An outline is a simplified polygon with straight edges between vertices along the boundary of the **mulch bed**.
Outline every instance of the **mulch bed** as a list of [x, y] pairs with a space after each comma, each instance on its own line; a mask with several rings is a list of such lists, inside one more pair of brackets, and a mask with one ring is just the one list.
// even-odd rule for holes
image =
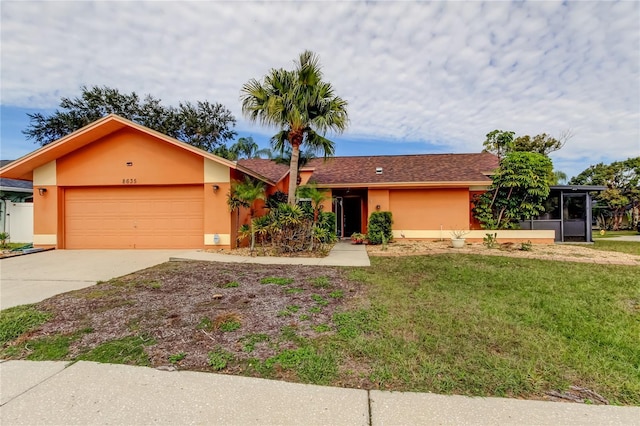
[[[333, 313], [352, 302], [362, 293], [362, 286], [347, 279], [345, 270], [329, 267], [276, 265], [246, 265], [234, 263], [220, 263], [186, 261], [167, 263], [87, 288], [59, 295], [39, 303], [36, 307], [54, 313], [54, 318], [26, 337], [30, 339], [61, 334], [72, 334], [83, 329], [92, 329], [71, 344], [69, 359], [102, 343], [123, 337], [140, 335], [155, 339], [155, 343], [145, 348], [150, 357], [152, 367], [168, 366], [168, 356], [182, 352], [188, 354], [176, 367], [192, 370], [209, 370], [207, 360], [209, 351], [219, 347], [231, 353], [239, 360], [253, 358], [263, 360], [294, 343], [280, 340], [283, 327], [292, 327], [298, 336], [313, 338], [321, 334], [313, 328], [322, 324], [330, 326]], [[238, 330], [225, 332], [215, 327], [228, 318], [237, 319], [241, 325]], [[268, 341], [258, 342], [250, 353], [246, 349], [247, 335], [264, 334]], [[261, 279], [268, 278], [291, 278], [291, 284], [262, 284]], [[319, 305], [317, 295], [327, 304]], [[336, 297], [336, 292], [342, 292], [343, 297]], [[296, 312], [289, 310], [293, 306], [297, 307]]]

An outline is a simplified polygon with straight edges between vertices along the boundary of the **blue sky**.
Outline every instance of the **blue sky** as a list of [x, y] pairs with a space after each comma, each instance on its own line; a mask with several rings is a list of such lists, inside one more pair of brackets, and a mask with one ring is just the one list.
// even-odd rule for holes
[[28, 124], [27, 112], [52, 112], [62, 96], [77, 97], [82, 85], [103, 85], [158, 97], [166, 104], [202, 100], [222, 103], [236, 115], [239, 136], [252, 136], [264, 145], [274, 131], [245, 121], [241, 116], [239, 96], [243, 82], [263, 76], [270, 68], [291, 67], [298, 54], [307, 48], [320, 55], [325, 78], [333, 84], [337, 94], [349, 101], [350, 127], [346, 133], [335, 138], [338, 155], [361, 155], [456, 152], [480, 152], [486, 133], [495, 129], [514, 130], [517, 135], [546, 133], [556, 136], [569, 129], [574, 135], [562, 150], [551, 155], [556, 168], [572, 176], [594, 163], [620, 160], [640, 155], [640, 7], [639, 1], [608, 2], [460, 2], [186, 2], [84, 1], [27, 2], [1, 1], [0, 6], [0, 100], [1, 126], [0, 157], [14, 159], [38, 147], [20, 133]]

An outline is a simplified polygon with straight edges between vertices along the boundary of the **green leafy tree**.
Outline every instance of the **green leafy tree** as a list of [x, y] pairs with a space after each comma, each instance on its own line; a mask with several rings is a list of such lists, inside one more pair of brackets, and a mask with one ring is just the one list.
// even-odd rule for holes
[[40, 113], [28, 114], [31, 122], [23, 132], [26, 137], [44, 146], [77, 130], [107, 115], [112, 113], [207, 151], [212, 152], [236, 136], [234, 129], [236, 120], [229, 110], [220, 104], [199, 101], [194, 104], [189, 102], [179, 103], [178, 107], [163, 106], [160, 100], [147, 94], [142, 100], [135, 92], [127, 94], [105, 86], [81, 86], [81, 96], [74, 98], [62, 98], [58, 109], [50, 117]]
[[511, 151], [513, 143], [515, 132], [511, 131], [495, 130], [486, 135], [486, 139], [483, 144], [485, 152], [490, 152], [496, 155], [500, 158], [503, 158], [506, 153]]
[[474, 214], [484, 229], [510, 229], [519, 228], [519, 222], [538, 215], [544, 211], [544, 203], [550, 192], [549, 183], [553, 167], [550, 159], [544, 155], [538, 153], [524, 152], [509, 152], [500, 162], [500, 166], [492, 177], [493, 182], [488, 191], [475, 199], [474, 204]]
[[614, 162], [608, 165], [601, 163], [591, 166], [570, 180], [570, 184], [579, 185], [593, 185], [606, 186], [606, 190], [596, 195], [597, 204], [602, 205], [611, 213], [613, 230], [619, 230], [626, 213], [631, 211], [631, 227], [637, 225], [640, 206], [640, 156], [622, 161]]
[[271, 140], [274, 150], [283, 152], [285, 147], [290, 146], [292, 152], [290, 166], [288, 197], [289, 204], [295, 204], [299, 156], [302, 145], [315, 152], [322, 152], [325, 157], [335, 154], [334, 143], [325, 137], [327, 131], [343, 132], [348, 125], [347, 102], [335, 94], [331, 84], [322, 80], [322, 73], [318, 58], [312, 51], [305, 51], [300, 55], [294, 70], [272, 69], [261, 81], [253, 79], [243, 85], [241, 90], [242, 112], [249, 120], [281, 129]]
[[231, 195], [228, 199], [228, 205], [231, 205], [232, 201], [243, 207], [249, 207], [249, 217], [251, 241], [251, 251], [255, 250], [255, 233], [253, 227], [253, 217], [255, 213], [253, 206], [258, 199], [265, 200], [265, 186], [264, 182], [253, 179], [246, 175], [244, 181], [236, 181], [232, 183], [231, 190]]
[[557, 139], [544, 133], [532, 137], [528, 135], [515, 137], [515, 132], [511, 131], [495, 130], [486, 135], [486, 139], [483, 144], [485, 152], [490, 152], [496, 154], [500, 159], [510, 152], [532, 152], [547, 155], [562, 148], [569, 139], [574, 135], [569, 131], [563, 131]]

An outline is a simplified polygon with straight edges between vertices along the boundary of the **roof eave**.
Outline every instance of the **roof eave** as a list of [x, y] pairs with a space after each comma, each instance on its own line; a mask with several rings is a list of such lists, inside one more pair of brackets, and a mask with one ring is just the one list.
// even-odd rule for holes
[[[269, 184], [274, 185], [273, 181], [249, 169], [239, 166], [236, 162], [228, 160], [208, 152], [149, 128], [114, 114], [110, 114], [68, 135], [27, 154], [0, 169], [0, 177], [4, 177], [21, 180], [33, 180], [33, 170], [55, 159], [59, 158], [102, 137], [106, 136], [127, 127], [133, 128], [141, 132], [157, 138], [185, 150], [246, 174], [250, 175]], [[98, 135], [71, 147], [67, 151], [60, 147], [92, 131], [97, 131]], [[57, 155], [43, 158], [45, 154], [57, 150], [61, 152]], [[100, 128], [110, 123], [115, 125], [106, 128], [104, 132], [98, 132]]]
[[0, 192], [9, 192], [28, 193], [33, 193], [33, 189], [26, 188], [10, 187], [4, 186], [0, 186]]
[[461, 188], [473, 186], [488, 186], [492, 183], [489, 181], [433, 181], [429, 182], [391, 182], [369, 183], [317, 183], [318, 188], [389, 188], [440, 188], [444, 187], [449, 188]]

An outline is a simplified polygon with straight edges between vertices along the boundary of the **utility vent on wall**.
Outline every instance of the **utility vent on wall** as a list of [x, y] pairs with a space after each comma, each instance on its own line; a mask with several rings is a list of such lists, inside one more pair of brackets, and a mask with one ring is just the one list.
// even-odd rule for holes
[[376, 170], [376, 174], [379, 175], [383, 173], [383, 168], [381, 167], [377, 167]]

